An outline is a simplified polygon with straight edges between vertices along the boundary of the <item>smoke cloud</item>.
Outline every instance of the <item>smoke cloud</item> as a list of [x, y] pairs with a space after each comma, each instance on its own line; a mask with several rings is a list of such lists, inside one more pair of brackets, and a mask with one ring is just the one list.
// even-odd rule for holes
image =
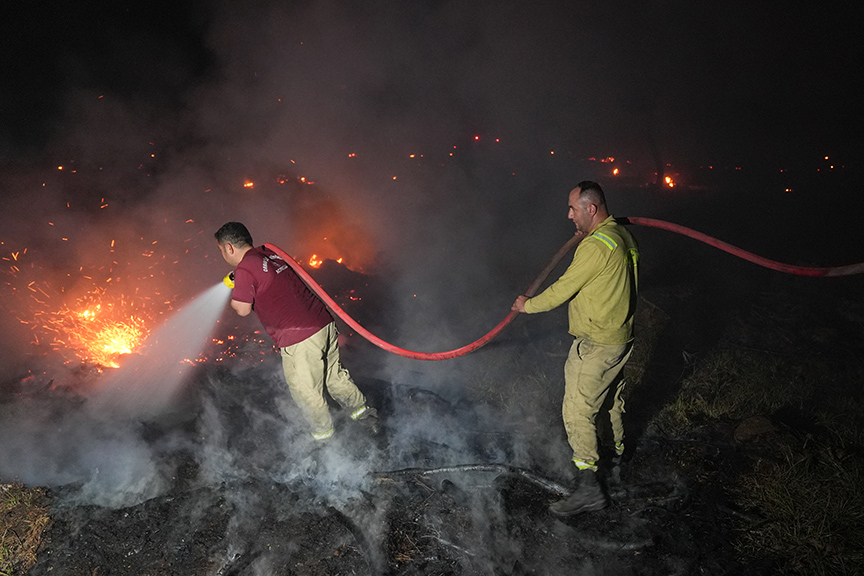
[[[304, 487], [308, 505], [333, 506], [375, 544], [388, 503], [368, 501], [363, 488], [377, 470], [423, 465], [440, 466], [486, 460], [542, 469], [552, 477], [565, 477], [569, 457], [545, 417], [558, 412], [558, 391], [538, 388], [539, 375], [525, 372], [526, 389], [507, 398], [495, 385], [523, 368], [517, 350], [529, 345], [556, 377], [565, 353], [566, 317], [553, 315], [556, 333], [524, 325], [472, 356], [442, 363], [418, 363], [350, 343], [344, 356], [348, 367], [373, 398], [387, 398], [388, 449], [351, 434], [352, 421], [336, 416], [345, 437], [312, 457], [315, 447], [285, 388], [278, 356], [263, 338], [238, 345], [235, 357], [197, 367], [177, 381], [168, 365], [148, 356], [108, 377], [60, 359], [40, 326], [43, 315], [99, 287], [172, 332], [159, 340], [173, 354], [200, 337], [185, 330], [218, 322], [217, 335], [255, 333], [258, 321], [223, 315], [225, 295], [204, 300], [211, 317], [176, 315], [228, 272], [212, 236], [225, 221], [243, 221], [257, 243], [272, 242], [306, 263], [313, 255], [336, 260], [387, 287], [359, 304], [385, 339], [407, 348], [433, 352], [461, 347], [489, 331], [574, 230], [567, 218], [567, 193], [580, 179], [598, 179], [606, 187], [613, 214], [661, 217], [699, 214], [726, 235], [759, 215], [738, 216], [723, 195], [710, 188], [697, 198], [647, 194], [658, 165], [735, 167], [734, 156], [771, 160], [771, 171], [783, 161], [809, 154], [834, 135], [861, 139], [842, 113], [860, 99], [805, 123], [806, 143], [786, 120], [809, 117], [814, 82], [798, 82], [806, 71], [825, 81], [832, 75], [811, 63], [802, 73], [782, 51], [799, 40], [753, 7], [737, 6], [712, 20], [717, 9], [677, 6], [673, 14], [636, 3], [601, 8], [570, 2], [432, 2], [254, 2], [182, 3], [174, 28], [149, 22], [138, 28], [119, 17], [99, 47], [78, 36], [56, 46], [55, 78], [29, 140], [20, 126], [4, 132], [0, 250], [6, 269], [0, 291], [0, 372], [9, 375], [0, 388], [0, 478], [65, 487], [68, 502], [117, 507], [139, 503], [179, 485], [188, 466], [199, 484], [230, 486], [265, 482]], [[254, 527], [255, 491], [235, 490], [230, 532], [240, 543]], [[776, 72], [770, 59], [743, 59], [752, 39], [768, 29], [781, 70]], [[476, 493], [466, 497], [479, 525], [501, 525], [494, 506]], [[675, 253], [656, 253], [643, 279], [680, 263]], [[807, 86], [806, 94], [774, 108], [779, 91]], [[854, 58], [844, 54], [824, 65], [833, 69]], [[739, 74], [763, 78], [756, 85], [735, 81]], [[128, 396], [129, 386], [155, 395]], [[843, 83], [837, 91], [847, 96], [856, 86]], [[611, 165], [621, 168], [621, 180], [612, 179]], [[672, 40], [683, 38], [691, 49], [683, 50]], [[760, 192], [751, 184], [741, 195]]]

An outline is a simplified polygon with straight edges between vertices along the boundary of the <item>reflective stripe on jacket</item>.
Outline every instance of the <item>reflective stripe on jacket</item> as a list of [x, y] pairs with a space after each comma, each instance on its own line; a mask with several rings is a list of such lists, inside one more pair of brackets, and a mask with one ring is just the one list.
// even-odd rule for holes
[[633, 320], [637, 297], [639, 252], [637, 243], [629, 231], [609, 216], [578, 244], [571, 264], [561, 277], [540, 294], [525, 301], [526, 313], [536, 313], [551, 310], [568, 301], [569, 332], [575, 336], [582, 336], [602, 344], [622, 344], [633, 339]]

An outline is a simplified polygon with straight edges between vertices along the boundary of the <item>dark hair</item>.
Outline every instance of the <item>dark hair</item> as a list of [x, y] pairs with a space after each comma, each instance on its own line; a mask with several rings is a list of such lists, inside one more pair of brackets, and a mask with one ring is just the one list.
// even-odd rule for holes
[[253, 245], [253, 241], [251, 235], [245, 225], [239, 222], [228, 222], [221, 227], [214, 235], [219, 244], [231, 243], [233, 245], [240, 248]]
[[601, 187], [597, 182], [591, 181], [583, 181], [577, 184], [577, 186], [580, 190], [580, 199], [584, 198], [586, 200], [600, 207], [605, 207], [606, 205], [605, 195]]

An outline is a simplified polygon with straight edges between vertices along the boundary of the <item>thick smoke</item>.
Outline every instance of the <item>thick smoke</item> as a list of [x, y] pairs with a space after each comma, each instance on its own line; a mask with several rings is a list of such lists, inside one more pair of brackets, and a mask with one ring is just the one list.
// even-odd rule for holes
[[108, 506], [123, 506], [159, 495], [166, 486], [164, 474], [154, 456], [152, 447], [142, 438], [140, 425], [126, 421], [114, 422], [96, 418], [71, 397], [51, 397], [44, 392], [41, 396], [0, 404], [4, 424], [0, 436], [2, 447], [2, 474], [5, 480], [18, 480], [30, 485], [73, 486], [76, 500]]
[[[685, 155], [695, 164], [711, 162], [706, 130], [726, 158], [733, 142], [751, 153], [786, 136], [730, 126], [742, 110], [751, 122], [770, 108], [771, 94], [760, 92], [753, 110], [719, 47], [731, 45], [736, 55], [753, 35], [737, 26], [753, 14], [733, 16], [717, 27], [701, 23], [709, 12], [679, 7], [680, 14], [652, 14], [650, 8], [602, 9], [567, 3], [436, 2], [432, 3], [266, 2], [224, 2], [196, 20], [196, 64], [177, 38], [165, 43], [153, 29], [127, 42], [120, 33], [109, 41], [127, 80], [141, 59], [147, 62], [140, 81], [113, 85], [106, 75], [74, 76], [59, 89], [53, 123], [34, 158], [20, 153], [4, 172], [0, 246], [5, 264], [19, 268], [3, 284], [0, 370], [10, 378], [4, 387], [26, 393], [0, 402], [0, 479], [67, 487], [69, 501], [118, 507], [138, 503], [176, 486], [185, 459], [195, 461], [197, 482], [228, 487], [264, 482], [308, 487], [308, 506], [331, 506], [360, 527], [374, 547], [387, 506], [369, 510], [361, 497], [366, 481], [377, 470], [423, 465], [442, 466], [482, 460], [543, 467], [551, 476], [563, 476], [568, 454], [545, 417], [557, 413], [557, 390], [543, 390], [534, 374], [525, 374], [526, 389], [501, 401], [505, 414], [484, 406], [513, 368], [504, 361], [526, 342], [548, 347], [555, 378], [564, 358], [558, 340], [524, 326], [473, 356], [443, 363], [422, 363], [355, 349], [345, 360], [358, 382], [383, 387], [391, 398], [389, 450], [352, 444], [351, 422], [340, 416], [336, 424], [348, 436], [312, 458], [313, 445], [285, 388], [277, 356], [267, 344], [248, 350], [268, 358], [257, 365], [205, 366], [183, 381], [192, 392], [164, 414], [144, 421], [118, 410], [94, 411], [86, 393], [107, 380], [104, 375], [77, 372], [53, 359], [44, 342], [34, 347], [34, 298], [49, 308], [84, 293], [95, 284], [131, 297], [161, 325], [229, 271], [214, 243], [213, 232], [229, 219], [246, 223], [258, 245], [270, 241], [303, 260], [316, 253], [374, 277], [388, 288], [362, 304], [388, 339], [401, 346], [430, 352], [457, 348], [483, 335], [508, 313], [510, 304], [574, 231], [566, 216], [567, 191], [581, 179], [599, 179], [609, 192], [613, 214], [675, 215], [668, 196], [645, 198], [643, 189], [619, 194], [606, 165], [590, 159], [617, 157], [631, 185], [652, 181], [655, 167]], [[242, 542], [256, 521], [255, 491], [230, 490], [236, 510], [228, 532]], [[691, 76], [694, 65], [663, 38], [693, 38], [696, 54], [714, 73]], [[475, 496], [476, 525], [500, 525], [495, 507]], [[219, 329], [259, 330], [256, 321], [225, 315]], [[710, 213], [708, 194], [687, 203]], [[484, 386], [467, 401], [469, 387], [480, 380]], [[146, 83], [147, 78], [166, 83], [164, 93]], [[769, 64], [750, 64], [754, 76]], [[4, 137], [3, 149], [18, 152]], [[49, 294], [33, 292], [31, 281]]]
[[[166, 100], [73, 80], [65, 86], [60, 115], [37, 162], [20, 162], [17, 173], [5, 177], [4, 248], [17, 256], [21, 271], [11, 280], [12, 298], [4, 304], [3, 367], [11, 374], [42, 373], [61, 390], [72, 378], [62, 366], [49, 376], [40, 355], [31, 356], [34, 332], [32, 280], [50, 294], [46, 307], [69, 304], [96, 284], [115, 294], [132, 292], [160, 324], [226, 272], [211, 235], [227, 219], [248, 224], [257, 243], [271, 241], [303, 259], [314, 253], [343, 258], [347, 266], [387, 275], [386, 301], [368, 303], [385, 311], [385, 330], [404, 346], [431, 350], [459, 346], [483, 333], [505, 314], [524, 272], [513, 282], [501, 272], [512, 268], [511, 259], [494, 255], [518, 246], [518, 231], [536, 226], [514, 215], [526, 212], [513, 204], [501, 211], [501, 199], [526, 186], [536, 190], [538, 176], [522, 170], [532, 159], [523, 157], [519, 131], [503, 122], [511, 116], [548, 126], [528, 92], [537, 71], [529, 65], [513, 72], [496, 50], [514, 40], [514, 30], [501, 37], [492, 32], [508, 19], [488, 9], [476, 14], [438, 8], [422, 16], [379, 6], [346, 8], [326, 3], [295, 7], [260, 5], [240, 11], [227, 3], [213, 14], [204, 42], [213, 64]], [[15, 447], [34, 456], [3, 473], [33, 483], [89, 482], [86, 464], [68, 478], [37, 464], [67, 450], [64, 439], [47, 453]], [[126, 444], [148, 470], [157, 455], [135, 450], [140, 441], [118, 424], [115, 447]], [[506, 106], [482, 85], [505, 79], [521, 96]], [[434, 367], [440, 375], [425, 382], [433, 387], [462, 378], [459, 367]], [[103, 426], [83, 421], [74, 445], [104, 453], [99, 443], [85, 441], [89, 431]], [[561, 203], [562, 191], [531, 201], [530, 213]], [[148, 490], [129, 489], [118, 480], [118, 493], [150, 497], [160, 482], [146, 482]], [[402, 364], [372, 375], [388, 380], [403, 380], [406, 368]], [[182, 58], [168, 57], [165, 62], [182, 76], [191, 74]], [[96, 376], [75, 386], [117, 387]], [[17, 442], [40, 439], [22, 427]], [[458, 51], [465, 60], [456, 66], [450, 57]], [[37, 419], [30, 423], [37, 430], [47, 422]], [[544, 226], [538, 236], [554, 238]], [[543, 247], [554, 250], [557, 238]]]

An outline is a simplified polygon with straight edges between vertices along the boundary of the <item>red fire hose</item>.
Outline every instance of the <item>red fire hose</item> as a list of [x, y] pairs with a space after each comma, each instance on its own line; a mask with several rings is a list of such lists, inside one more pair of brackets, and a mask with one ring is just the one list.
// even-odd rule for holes
[[[470, 344], [450, 351], [431, 353], [425, 353], [407, 350], [393, 345], [377, 337], [351, 318], [295, 260], [275, 245], [268, 243], [265, 246], [284, 259], [308, 286], [323, 300], [327, 307], [354, 330], [373, 344], [392, 353], [412, 359], [432, 361], [456, 358], [476, 350], [485, 345], [501, 332], [519, 313], [512, 311], [496, 326], [484, 336]], [[761, 257], [686, 227], [655, 219], [636, 217], [617, 218], [621, 224], [632, 224], [663, 229], [690, 237], [762, 266], [779, 271], [803, 276], [843, 276], [864, 273], [864, 263], [835, 267], [802, 267], [782, 263]], [[533, 296], [562, 258], [583, 238], [581, 234], [572, 238], [559, 249], [547, 266], [540, 273], [524, 294], [529, 297]]]
[[[371, 333], [349, 316], [297, 262], [283, 251], [272, 244], [267, 243], [265, 246], [284, 259], [310, 288], [323, 300], [327, 307], [344, 321], [353, 329], [369, 341], [379, 347], [392, 353], [412, 359], [432, 361], [450, 359], [467, 354], [485, 345], [501, 332], [516, 316], [518, 312], [512, 311], [494, 328], [483, 337], [468, 345], [447, 352], [426, 353], [411, 351], [393, 345], [379, 338]], [[556, 253], [552, 260], [531, 285], [525, 294], [529, 296], [533, 296], [564, 255], [581, 240], [581, 236], [574, 236]]]
[[621, 224], [633, 224], [662, 229], [681, 234], [700, 241], [759, 265], [767, 268], [791, 274], [807, 276], [843, 276], [864, 273], [864, 263], [855, 264], [837, 267], [806, 267], [791, 265], [768, 259], [746, 251], [689, 228], [665, 221], [638, 217], [616, 218]]

